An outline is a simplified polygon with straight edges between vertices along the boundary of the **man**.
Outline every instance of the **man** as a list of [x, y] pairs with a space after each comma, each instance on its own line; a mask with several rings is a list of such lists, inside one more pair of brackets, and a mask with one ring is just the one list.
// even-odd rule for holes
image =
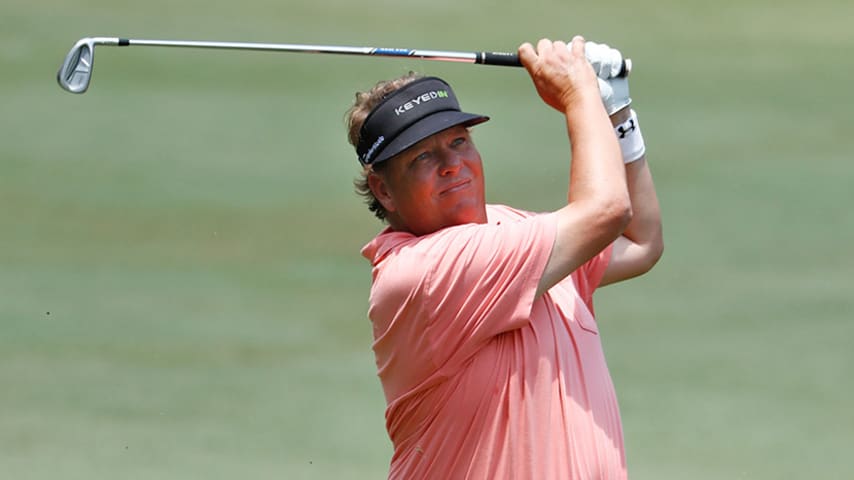
[[592, 295], [596, 287], [642, 274], [654, 265], [663, 251], [659, 209], [636, 117], [631, 109], [626, 79], [609, 78], [622, 57], [606, 45], [587, 44], [578, 36], [569, 44], [542, 39], [535, 48], [526, 42], [518, 52], [542, 100], [565, 116], [572, 153], [568, 202], [553, 213], [533, 214], [485, 202], [482, 162], [467, 129], [489, 118], [462, 112], [450, 87], [440, 79], [410, 76], [377, 85], [372, 91], [359, 94], [348, 114], [350, 137], [365, 171], [356, 188], [367, 197], [371, 211], [390, 225], [361, 251], [374, 267], [369, 312], [373, 326], [375, 359], [387, 402], [387, 429], [394, 446], [389, 478], [414, 479], [620, 479], [627, 475], [618, 405], [593, 316]]

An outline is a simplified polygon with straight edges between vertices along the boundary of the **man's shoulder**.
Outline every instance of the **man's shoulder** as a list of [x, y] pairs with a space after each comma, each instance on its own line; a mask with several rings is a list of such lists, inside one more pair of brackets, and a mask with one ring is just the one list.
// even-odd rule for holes
[[361, 252], [362, 256], [369, 260], [373, 265], [377, 264], [396, 248], [408, 242], [416, 241], [418, 237], [406, 232], [395, 231], [390, 228], [386, 228], [376, 236], [362, 248]]
[[491, 224], [498, 224], [502, 221], [517, 221], [537, 215], [535, 213], [500, 204], [487, 204], [487, 212], [488, 222]]
[[381, 232], [362, 249], [362, 255], [375, 265], [392, 254], [417, 257], [455, 250], [454, 245], [467, 244], [471, 237], [485, 234], [480, 229], [491, 229], [503, 223], [516, 222], [539, 215], [538, 214], [499, 204], [487, 204], [487, 224], [470, 223], [448, 227], [426, 235], [416, 236], [410, 233], [395, 231], [387, 228]]
[[381, 232], [362, 248], [362, 255], [375, 265], [379, 262], [392, 255], [397, 257], [418, 256], [424, 255], [434, 248], [442, 248], [442, 246], [454, 241], [456, 237], [469, 229], [477, 226], [474, 224], [466, 224], [452, 227], [448, 227], [426, 235], [417, 236], [407, 232], [394, 231], [388, 228]]

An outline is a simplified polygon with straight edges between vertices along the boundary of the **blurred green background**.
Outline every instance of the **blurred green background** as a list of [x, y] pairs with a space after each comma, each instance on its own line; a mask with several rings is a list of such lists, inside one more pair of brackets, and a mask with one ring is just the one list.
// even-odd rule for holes
[[534, 210], [554, 210], [565, 198], [568, 149], [561, 118], [539, 102], [523, 70], [398, 59], [289, 54], [99, 47], [90, 92], [78, 97], [58, 89], [54, 73], [74, 41], [85, 36], [248, 41], [463, 50], [514, 50], [521, 42], [581, 35], [618, 46], [635, 61], [632, 87], [662, 205], [667, 243], [665, 255], [652, 274], [601, 291], [596, 299], [603, 339], [622, 409], [632, 479], [851, 478], [854, 441], [854, 321], [854, 218], [849, 209], [854, 179], [850, 86], [854, 80], [854, 4], [843, 0], [591, 2], [385, 1], [110, 2], [99, 0], [5, 0], [0, 12], [0, 473], [11, 479], [384, 478], [391, 452], [384, 428], [384, 403], [373, 360], [366, 306], [371, 271], [358, 251], [381, 227], [351, 191], [358, 164], [345, 139], [343, 115], [355, 91], [411, 70], [442, 76], [454, 85], [464, 108], [493, 116], [474, 135], [486, 163], [489, 200]]

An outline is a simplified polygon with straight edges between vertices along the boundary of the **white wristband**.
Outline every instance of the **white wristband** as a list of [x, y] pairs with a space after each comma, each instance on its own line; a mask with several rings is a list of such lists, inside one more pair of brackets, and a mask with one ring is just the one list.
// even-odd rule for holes
[[630, 118], [624, 122], [614, 127], [621, 149], [624, 163], [627, 164], [640, 159], [645, 153], [645, 144], [639, 127], [638, 118], [636, 113], [632, 108]]

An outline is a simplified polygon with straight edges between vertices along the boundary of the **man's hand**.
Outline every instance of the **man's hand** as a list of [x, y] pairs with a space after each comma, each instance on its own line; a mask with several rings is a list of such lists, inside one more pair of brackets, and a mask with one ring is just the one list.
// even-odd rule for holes
[[565, 42], [543, 39], [538, 42], [536, 52], [530, 43], [525, 43], [518, 48], [519, 58], [531, 77], [538, 93], [545, 103], [564, 114], [577, 102], [589, 95], [598, 93], [596, 76], [591, 65], [584, 56], [584, 39], [577, 35], [568, 46]]
[[589, 41], [585, 43], [585, 55], [598, 77], [602, 79], [608, 79], [617, 77], [621, 72], [624, 61], [623, 56], [619, 50], [612, 48], [606, 44], [602, 44]]
[[528, 42], [519, 47], [519, 57], [532, 79], [539, 95], [544, 101], [564, 115], [571, 146], [571, 160], [567, 204], [554, 212], [555, 239], [550, 256], [538, 284], [537, 296], [544, 293], [614, 241], [625, 228], [631, 217], [631, 206], [626, 183], [626, 170], [622, 163], [619, 144], [600, 97], [596, 74], [584, 54], [584, 38], [576, 36], [569, 45], [544, 39], [538, 42], [537, 51]]
[[623, 65], [623, 56], [619, 50], [612, 48], [605, 44], [599, 44], [588, 41], [585, 45], [585, 55], [597, 76], [600, 90], [600, 96], [608, 114], [612, 115], [631, 104], [628, 81], [627, 77], [618, 77]]

